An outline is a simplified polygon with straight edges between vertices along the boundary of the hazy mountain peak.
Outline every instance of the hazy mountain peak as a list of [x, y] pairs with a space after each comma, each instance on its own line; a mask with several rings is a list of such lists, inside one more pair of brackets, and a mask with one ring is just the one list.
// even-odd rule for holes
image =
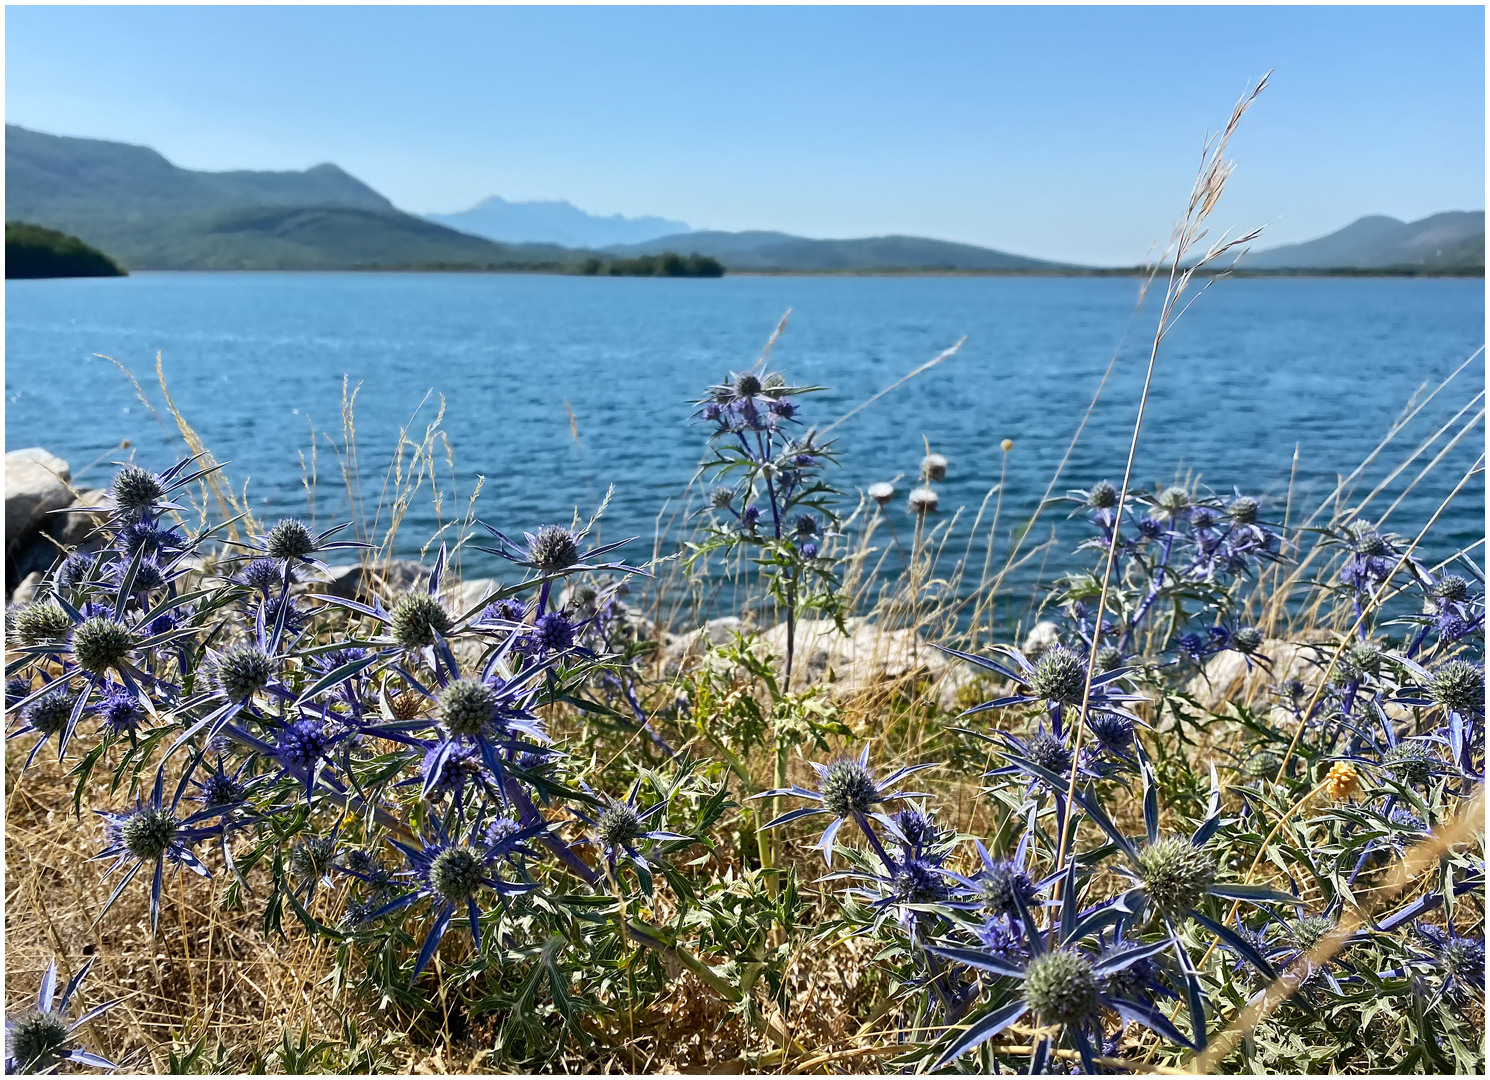
[[1445, 211], [1410, 223], [1385, 215], [1366, 215], [1334, 232], [1312, 240], [1265, 249], [1245, 256], [1240, 265], [1248, 269], [1364, 269], [1415, 268], [1440, 271], [1466, 271], [1484, 267], [1485, 215], [1482, 211]]
[[619, 213], [600, 215], [582, 210], [566, 200], [510, 201], [500, 196], [490, 196], [467, 210], [450, 214], [426, 214], [428, 219], [464, 232], [503, 242], [516, 243], [551, 243], [573, 248], [592, 248], [645, 242], [658, 237], [690, 232], [690, 227], [685, 223], [654, 216], [628, 217]]

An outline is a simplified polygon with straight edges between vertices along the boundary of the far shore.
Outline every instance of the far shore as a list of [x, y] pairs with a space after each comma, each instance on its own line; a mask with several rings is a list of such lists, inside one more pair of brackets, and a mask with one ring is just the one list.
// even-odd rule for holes
[[[1113, 268], [1027, 269], [996, 270], [935, 268], [788, 270], [753, 269], [725, 270], [728, 277], [971, 277], [1038, 278], [1147, 277], [1153, 270], [1142, 267]], [[538, 266], [489, 267], [433, 266], [407, 266], [274, 269], [240, 268], [206, 269], [160, 268], [129, 268], [130, 275], [163, 273], [208, 275], [236, 273], [277, 274], [345, 273], [350, 274], [390, 273], [540, 275], [613, 279], [611, 275], [585, 275], [570, 267]], [[1484, 270], [1452, 272], [1392, 268], [1388, 269], [1309, 269], [1289, 270], [1209, 269], [1198, 271], [1196, 276], [1254, 278], [1384, 278], [1484, 279]], [[650, 280], [713, 280], [717, 279], [658, 276]], [[614, 280], [638, 280], [647, 276], [617, 275]], [[1161, 267], [1157, 273], [1166, 275], [1168, 267]]]

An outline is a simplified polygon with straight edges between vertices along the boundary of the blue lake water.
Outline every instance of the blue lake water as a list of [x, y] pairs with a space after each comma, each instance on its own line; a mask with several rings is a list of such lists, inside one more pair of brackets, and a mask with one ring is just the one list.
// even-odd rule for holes
[[[839, 426], [839, 486], [848, 491], [916, 469], [926, 440], [951, 461], [941, 509], [976, 508], [1001, 470], [1000, 439], [1015, 439], [1005, 482], [1005, 524], [1032, 512], [1115, 351], [1121, 358], [1058, 490], [1121, 477], [1155, 315], [1134, 312], [1139, 287], [1134, 279], [738, 277], [704, 281], [461, 274], [139, 274], [123, 279], [6, 282], [6, 449], [40, 444], [69, 460], [80, 482], [104, 483], [123, 439], [143, 462], [159, 467], [181, 451], [181, 438], [151, 417], [107, 355], [132, 368], [160, 406], [152, 369], [159, 352], [173, 397], [262, 516], [306, 512], [301, 459], [316, 432], [340, 433], [343, 376], [362, 386], [355, 405], [359, 451], [373, 501], [398, 434], [427, 390], [443, 395], [456, 481], [442, 513], [447, 521], [484, 474], [478, 516], [508, 532], [589, 513], [609, 483], [616, 486], [605, 535], [651, 537], [661, 505], [684, 492], [700, 459], [705, 432], [689, 423], [690, 401], [729, 372], [752, 365], [783, 311], [793, 312], [773, 359], [793, 380], [830, 386], [806, 406], [809, 423], [830, 423], [965, 335], [962, 352]], [[1475, 279], [1239, 279], [1218, 281], [1185, 316], [1161, 349], [1134, 480], [1151, 486], [1191, 469], [1213, 488], [1283, 496], [1298, 445], [1297, 489], [1320, 497], [1367, 455], [1419, 386], [1438, 384], [1484, 342], [1484, 282]], [[1388, 527], [1413, 534], [1484, 447], [1476, 430], [1402, 503]], [[1369, 475], [1377, 478], [1485, 385], [1478, 359], [1430, 406]], [[1426, 553], [1440, 557], [1484, 535], [1484, 481], [1477, 478], [1445, 516]], [[332, 455], [322, 435], [317, 519], [328, 524], [348, 509]], [[427, 497], [411, 506], [400, 540], [411, 554], [437, 524]], [[495, 571], [494, 559], [471, 553], [466, 573]], [[1076, 536], [1062, 508], [1044, 520]], [[420, 433], [436, 408], [429, 402], [413, 424]], [[897, 513], [911, 484], [900, 481]]]

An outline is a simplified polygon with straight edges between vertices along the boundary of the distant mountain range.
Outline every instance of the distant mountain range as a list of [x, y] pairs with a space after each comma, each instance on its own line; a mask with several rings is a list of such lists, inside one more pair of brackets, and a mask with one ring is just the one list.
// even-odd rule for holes
[[607, 247], [606, 252], [625, 257], [674, 251], [712, 256], [733, 271], [864, 271], [902, 269], [958, 271], [1057, 271], [1077, 268], [960, 243], [896, 235], [860, 239], [838, 240], [808, 239], [778, 232], [760, 231], [734, 232], [698, 231], [654, 239], [644, 243]]
[[574, 264], [580, 256], [556, 247], [500, 245], [397, 210], [386, 198], [336, 166], [325, 164], [300, 172], [199, 172], [180, 168], [150, 148], [109, 141], [53, 136], [6, 124], [6, 221], [23, 221], [66, 232], [137, 269], [284, 270], [430, 267], [503, 269]]
[[[67, 232], [134, 269], [229, 270], [391, 269], [594, 270], [607, 261], [667, 253], [708, 255], [734, 271], [831, 272], [1111, 273], [959, 243], [898, 235], [842, 240], [809, 239], [778, 232], [690, 231], [685, 223], [659, 218], [592, 215], [565, 202], [510, 202], [495, 196], [460, 214], [419, 216], [403, 212], [370, 187], [331, 163], [296, 172], [206, 172], [181, 169], [150, 148], [108, 141], [54, 136], [7, 124], [5, 218]], [[1366, 217], [1325, 238], [1254, 252], [1238, 268], [1262, 273], [1329, 272], [1480, 273], [1484, 271], [1484, 213], [1455, 211], [1408, 224], [1382, 216]]]
[[563, 200], [509, 201], [493, 195], [468, 210], [447, 214], [424, 214], [427, 219], [457, 230], [500, 242], [515, 243], [548, 243], [576, 249], [599, 249], [614, 245], [639, 244], [661, 237], [690, 232], [686, 223], [653, 216], [630, 218], [617, 213], [607, 216], [591, 214]]
[[1485, 270], [1485, 211], [1448, 211], [1410, 223], [1382, 215], [1366, 216], [1335, 232], [1311, 241], [1274, 247], [1247, 255], [1238, 265], [1239, 269], [1254, 270], [1350, 269], [1363, 270], [1410, 269], [1433, 272]]

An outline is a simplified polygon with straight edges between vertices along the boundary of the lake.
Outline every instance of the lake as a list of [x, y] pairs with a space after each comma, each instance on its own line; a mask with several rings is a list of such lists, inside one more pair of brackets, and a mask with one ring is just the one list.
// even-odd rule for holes
[[[442, 514], [449, 521], [484, 475], [477, 515], [509, 534], [591, 511], [609, 484], [615, 484], [605, 535], [651, 537], [665, 500], [676, 506], [701, 457], [705, 432], [688, 420], [705, 387], [754, 362], [783, 312], [793, 311], [773, 359], [793, 380], [831, 388], [805, 402], [808, 423], [830, 423], [966, 335], [961, 353], [866, 408], [835, 430], [843, 460], [836, 479], [845, 492], [916, 470], [925, 442], [951, 460], [941, 509], [976, 508], [1001, 471], [1001, 439], [1014, 439], [1004, 490], [1005, 525], [1031, 514], [1114, 354], [1120, 359], [1057, 491], [1121, 477], [1156, 315], [1135, 312], [1138, 282], [1122, 278], [732, 276], [716, 281], [526, 275], [299, 273], [139, 273], [128, 278], [6, 282], [6, 449], [40, 445], [70, 461], [77, 483], [105, 483], [122, 439], [151, 467], [167, 465], [184, 446], [174, 428], [151, 417], [107, 354], [132, 369], [161, 406], [152, 371], [159, 352], [174, 399], [263, 517], [307, 512], [301, 458], [319, 440], [317, 519], [324, 525], [346, 514], [347, 500], [324, 431], [340, 437], [343, 376], [359, 384], [355, 424], [368, 497], [375, 502], [389, 455], [427, 390], [443, 396], [454, 474]], [[1419, 387], [1436, 384], [1477, 351], [1484, 338], [1484, 282], [1477, 279], [1221, 279], [1190, 310], [1161, 348], [1134, 481], [1151, 486], [1190, 470], [1217, 491], [1284, 495], [1298, 446], [1296, 489], [1318, 499], [1367, 455]], [[1404, 500], [1387, 527], [1413, 535], [1484, 446], [1476, 431]], [[1478, 358], [1433, 402], [1369, 475], [1378, 478], [1485, 385]], [[1426, 553], [1438, 558], [1484, 535], [1484, 482], [1477, 479], [1445, 515]], [[399, 539], [412, 554], [437, 524], [427, 497], [412, 505]], [[495, 572], [497, 560], [472, 552], [466, 574]], [[421, 434], [438, 407], [431, 398], [411, 425]], [[1043, 519], [1074, 537], [1063, 507]], [[897, 514], [911, 485], [898, 483]]]

